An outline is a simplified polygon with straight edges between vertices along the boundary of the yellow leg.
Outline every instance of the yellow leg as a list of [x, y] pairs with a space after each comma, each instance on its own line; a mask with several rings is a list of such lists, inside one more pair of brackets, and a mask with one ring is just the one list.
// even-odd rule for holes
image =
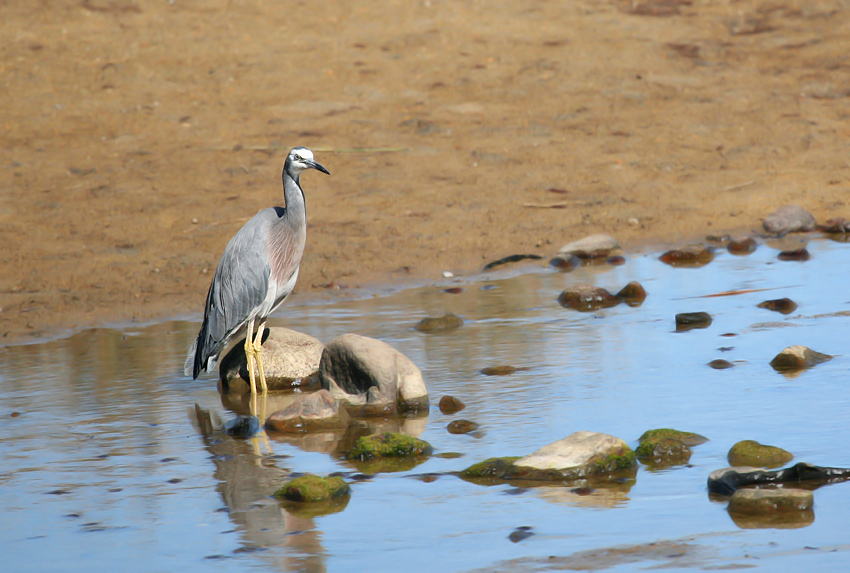
[[266, 321], [262, 321], [259, 326], [254, 342], [254, 348], [262, 391], [265, 395], [268, 391], [267, 383], [265, 378], [264, 369], [262, 358], [262, 338], [264, 333]]
[[248, 323], [248, 327], [246, 332], [245, 349], [250, 385], [251, 394], [252, 396], [256, 394], [256, 387], [254, 369], [254, 365], [256, 354], [253, 342], [253, 332], [254, 320], [250, 319]]

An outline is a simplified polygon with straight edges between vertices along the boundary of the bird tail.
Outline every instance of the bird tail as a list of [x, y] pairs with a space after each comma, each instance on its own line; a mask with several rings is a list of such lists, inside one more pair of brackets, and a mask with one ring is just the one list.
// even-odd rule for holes
[[199, 370], [196, 370], [196, 363], [197, 339], [195, 339], [192, 344], [188, 352], [187, 357], [184, 364], [184, 375], [193, 377], [193, 379], [197, 379], [198, 373], [199, 375]]
[[198, 337], [193, 342], [188, 352], [184, 365], [184, 375], [197, 379], [200, 373], [203, 371], [209, 372], [215, 369], [219, 356], [219, 350], [207, 356], [203, 356], [207, 352], [206, 348], [199, 348], [198, 344], [204, 332], [203, 329]]

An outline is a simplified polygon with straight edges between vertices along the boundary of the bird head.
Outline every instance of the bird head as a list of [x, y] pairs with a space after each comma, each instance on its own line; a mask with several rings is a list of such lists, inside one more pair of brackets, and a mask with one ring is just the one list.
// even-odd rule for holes
[[315, 169], [329, 175], [331, 173], [324, 167], [315, 161], [311, 150], [304, 147], [295, 147], [288, 154], [285, 164], [284, 169], [291, 177], [297, 181], [300, 173], [309, 169]]

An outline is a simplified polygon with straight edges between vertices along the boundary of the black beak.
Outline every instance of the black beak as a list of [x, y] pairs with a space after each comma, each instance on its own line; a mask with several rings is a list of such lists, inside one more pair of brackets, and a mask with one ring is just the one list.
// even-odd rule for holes
[[324, 167], [320, 164], [314, 161], [309, 161], [305, 162], [310, 168], [315, 169], [326, 174], [330, 175], [330, 172]]

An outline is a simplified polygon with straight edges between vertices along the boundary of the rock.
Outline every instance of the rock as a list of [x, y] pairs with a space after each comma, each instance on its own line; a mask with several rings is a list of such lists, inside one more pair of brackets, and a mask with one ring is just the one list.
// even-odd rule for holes
[[612, 266], [620, 266], [625, 264], [626, 260], [623, 256], [616, 255], [614, 256], [610, 256], [606, 258], [606, 263]]
[[687, 464], [691, 456], [691, 450], [689, 446], [678, 440], [673, 438], [659, 438], [661, 439], [648, 440], [641, 443], [635, 452], [638, 459], [643, 463], [649, 466], [658, 467], [666, 467], [674, 465], [682, 465]]
[[789, 314], [798, 308], [797, 304], [789, 298], [783, 298], [781, 299], [777, 299], [765, 301], [757, 305], [758, 308], [768, 309], [769, 310], [779, 312], [783, 314]]
[[442, 413], [448, 415], [453, 414], [462, 410], [466, 407], [462, 401], [452, 396], [446, 395], [441, 398], [439, 404], [439, 408]]
[[484, 368], [480, 372], [485, 375], [490, 376], [500, 376], [507, 375], [515, 373], [518, 369], [515, 367], [508, 365], [504, 365], [498, 366]]
[[827, 220], [826, 224], [817, 226], [818, 230], [828, 234], [843, 234], [850, 233], [850, 222], [848, 222], [843, 218], [832, 218]]
[[615, 306], [621, 303], [621, 299], [613, 295], [603, 288], [585, 284], [578, 284], [564, 290], [558, 297], [558, 301], [562, 306], [582, 312], [587, 312], [596, 310], [602, 308], [607, 308]]
[[465, 479], [473, 479], [490, 478], [503, 479], [508, 472], [513, 467], [513, 463], [520, 457], [502, 457], [500, 458], [490, 458], [475, 464], [461, 471], [459, 476]]
[[265, 425], [266, 429], [286, 433], [302, 433], [347, 427], [349, 418], [347, 412], [339, 407], [339, 404], [327, 390], [323, 389], [316, 392], [300, 396], [297, 400], [282, 410], [277, 411], [267, 418]]
[[229, 421], [225, 425], [225, 432], [232, 437], [244, 439], [253, 437], [260, 429], [260, 423], [258, 417], [251, 415], [238, 415], [237, 417]]
[[712, 368], [718, 370], [722, 370], [731, 368], [735, 367], [733, 363], [724, 359], [717, 359], [710, 361], [707, 365]]
[[634, 474], [637, 465], [635, 454], [623, 440], [606, 434], [583, 431], [579, 431], [544, 447], [529, 455], [515, 461], [505, 477], [509, 479], [541, 480], [552, 481], [573, 480], [585, 478], [609, 478], [625, 474]]
[[708, 242], [713, 243], [719, 246], [726, 246], [732, 241], [732, 237], [727, 234], [722, 235], [709, 235], [704, 238]]
[[813, 492], [805, 490], [790, 488], [782, 488], [780, 489], [741, 489], [735, 492], [730, 499], [728, 510], [731, 512], [751, 514], [758, 514], [774, 512], [794, 512], [811, 510], [813, 505]]
[[764, 445], [752, 440], [747, 440], [736, 443], [727, 454], [727, 461], [733, 466], [760, 467], [773, 468], [781, 466], [791, 461], [794, 458], [792, 454], [778, 447]]
[[777, 234], [784, 234], [794, 232], [804, 232], [813, 230], [816, 224], [815, 219], [811, 214], [800, 207], [795, 205], [786, 205], [778, 209], [766, 217], [763, 222], [763, 227], [767, 232]]
[[564, 272], [569, 272], [583, 265], [582, 262], [578, 257], [571, 255], [557, 255], [550, 260], [549, 264], [558, 270]]
[[705, 312], [690, 312], [688, 313], [680, 313], [675, 315], [676, 328], [676, 332], [682, 332], [694, 329], [699, 329], [706, 328], [712, 324], [712, 316]]
[[557, 256], [564, 259], [569, 259], [571, 255], [581, 259], [593, 259], [606, 258], [614, 252], [622, 250], [617, 241], [611, 236], [603, 234], [595, 234], [567, 244], [560, 248]]
[[519, 254], [515, 255], [512, 255], [489, 263], [483, 267], [483, 271], [488, 271], [494, 268], [505, 264], [522, 261], [523, 260], [538, 260], [543, 258], [539, 255], [533, 254]]
[[711, 247], [707, 247], [703, 245], [691, 245], [680, 249], [674, 249], [666, 252], [659, 257], [659, 260], [674, 267], [701, 267], [711, 262], [714, 257], [714, 251]]
[[390, 457], [429, 456], [432, 452], [432, 447], [425, 441], [400, 433], [387, 432], [359, 438], [352, 449], [346, 454], [346, 458], [351, 460], [370, 461], [377, 458]]
[[447, 332], [455, 330], [464, 324], [462, 318], [452, 313], [448, 313], [440, 317], [428, 317], [421, 320], [414, 328], [418, 331], [425, 333], [432, 333]]
[[734, 255], [748, 255], [754, 252], [757, 248], [757, 243], [755, 239], [751, 237], [746, 237], [746, 238], [731, 240], [727, 245], [728, 252]]
[[471, 421], [465, 420], [455, 420], [448, 424], [447, 429], [450, 434], [466, 434], [476, 430], [479, 428], [479, 424]]
[[513, 531], [509, 534], [508, 539], [513, 543], [517, 543], [534, 535], [534, 533], [529, 526], [520, 526]]
[[305, 503], [309, 503], [325, 501], [350, 494], [350, 486], [340, 477], [322, 477], [311, 474], [307, 474], [301, 477], [293, 479], [275, 492], [273, 496], [278, 499]]
[[810, 254], [806, 248], [798, 249], [797, 250], [785, 251], [780, 252], [777, 256], [778, 259], [784, 261], [797, 261], [802, 262], [810, 260], [811, 257]]
[[666, 439], [675, 439], [689, 446], [698, 446], [710, 440], [699, 434], [667, 428], [647, 430], [639, 437], [638, 442], [641, 444], [650, 441]]
[[812, 367], [823, 362], [831, 360], [832, 356], [820, 353], [800, 345], [795, 345], [786, 348], [777, 355], [770, 363], [773, 368], [780, 372], [793, 372]]
[[629, 306], [635, 307], [641, 305], [647, 297], [647, 293], [640, 283], [636, 281], [631, 281], [618, 292], [615, 296], [621, 299]]
[[428, 395], [420, 370], [405, 356], [389, 345], [381, 341], [353, 334], [345, 334], [329, 342], [321, 358], [319, 369], [322, 387], [330, 392], [335, 399], [353, 407], [359, 407], [358, 415], [380, 415], [399, 412], [428, 412]]
[[[311, 336], [281, 327], [267, 328], [264, 334], [262, 356], [265, 375], [269, 390], [287, 390], [294, 387], [303, 388], [316, 388], [319, 384], [318, 369], [324, 346], [320, 341]], [[219, 371], [223, 391], [249, 392], [249, 378], [244, 348], [244, 337], [225, 356], [220, 362]]]
[[730, 495], [742, 487], [759, 485], [807, 482], [823, 484], [835, 483], [850, 480], [850, 469], [844, 468], [835, 468], [815, 466], [804, 462], [800, 462], [791, 467], [780, 470], [768, 470], [749, 467], [732, 467], [715, 470], [709, 475], [707, 485], [710, 492], [723, 495]]

